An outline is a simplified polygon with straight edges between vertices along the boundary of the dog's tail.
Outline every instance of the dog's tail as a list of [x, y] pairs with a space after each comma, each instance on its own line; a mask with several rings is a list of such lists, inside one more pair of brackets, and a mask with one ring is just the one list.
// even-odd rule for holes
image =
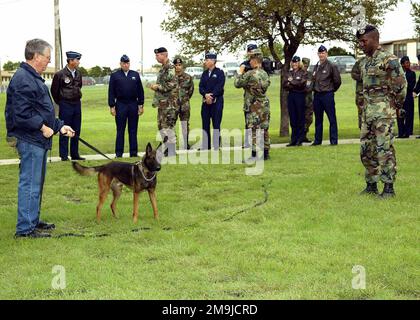
[[96, 174], [102, 166], [96, 167], [86, 167], [82, 165], [77, 162], [72, 162], [73, 169], [78, 173], [83, 176], [91, 176]]

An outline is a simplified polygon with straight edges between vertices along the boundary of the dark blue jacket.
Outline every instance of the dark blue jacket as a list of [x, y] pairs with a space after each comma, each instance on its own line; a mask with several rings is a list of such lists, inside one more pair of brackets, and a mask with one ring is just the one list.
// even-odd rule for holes
[[23, 62], [12, 78], [7, 91], [7, 98], [5, 112], [7, 135], [12, 136], [45, 149], [51, 149], [52, 143], [52, 138], [46, 139], [40, 130], [43, 125], [50, 127], [57, 134], [64, 124], [63, 121], [56, 118], [53, 104], [48, 88], [45, 84], [45, 80], [28, 64]]
[[112, 74], [110, 78], [108, 96], [108, 103], [110, 107], [115, 107], [117, 101], [125, 103], [137, 103], [137, 105], [144, 105], [144, 91], [140, 77], [139, 73], [135, 71], [129, 70], [127, 77], [124, 72], [120, 69]]
[[208, 70], [204, 71], [201, 77], [199, 85], [199, 92], [204, 98], [207, 93], [212, 93], [214, 98], [216, 98], [216, 103], [218, 99], [219, 100], [223, 100], [225, 80], [225, 75], [223, 71], [219, 68], [215, 68], [212, 72], [210, 76]]
[[414, 71], [410, 70], [406, 70], [405, 73], [406, 78], [407, 82], [407, 92], [405, 101], [408, 102], [412, 102], [414, 101], [413, 94], [414, 91], [416, 86], [416, 75]]

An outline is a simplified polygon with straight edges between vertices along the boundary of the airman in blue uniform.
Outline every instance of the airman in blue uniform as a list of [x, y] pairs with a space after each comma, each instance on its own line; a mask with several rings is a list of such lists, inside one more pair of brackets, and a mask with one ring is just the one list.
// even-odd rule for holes
[[115, 152], [117, 158], [122, 157], [124, 152], [124, 141], [125, 129], [128, 123], [129, 142], [130, 146], [129, 151], [131, 157], [138, 157], [138, 146], [137, 135], [139, 118], [144, 112], [144, 91], [139, 73], [135, 71], [130, 70], [130, 60], [127, 55], [123, 55], [120, 60], [121, 69], [113, 73], [110, 78], [109, 87], [108, 102], [111, 113], [115, 118], [117, 129]]
[[203, 141], [202, 150], [211, 149], [210, 122], [212, 120], [213, 128], [213, 139], [214, 149], [219, 150], [221, 138], [220, 135], [220, 130], [223, 113], [224, 101], [224, 94], [225, 76], [224, 71], [216, 67], [217, 57], [215, 53], [208, 52], [205, 56], [205, 65], [206, 69], [202, 74], [199, 85], [199, 91], [203, 98], [202, 108], [201, 113], [203, 130], [207, 136], [203, 136]]

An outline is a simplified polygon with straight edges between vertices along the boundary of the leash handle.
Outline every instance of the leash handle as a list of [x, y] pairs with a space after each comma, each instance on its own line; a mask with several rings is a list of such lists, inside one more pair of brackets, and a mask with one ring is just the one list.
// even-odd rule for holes
[[110, 158], [102, 152], [84, 140], [79, 136], [80, 137], [77, 137], [79, 140], [81, 142], [86, 146], [92, 150], [96, 152], [101, 155], [107, 159], [112, 161], [112, 159]]

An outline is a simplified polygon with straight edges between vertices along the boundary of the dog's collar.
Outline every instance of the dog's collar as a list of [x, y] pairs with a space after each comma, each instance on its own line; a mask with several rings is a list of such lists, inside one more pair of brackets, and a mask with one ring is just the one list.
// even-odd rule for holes
[[[155, 171], [152, 177], [151, 178], [147, 178], [143, 170], [144, 168], [142, 162], [138, 162], [138, 163], [135, 164], [138, 165], [141, 173], [144, 179], [148, 182], [149, 182], [153, 181], [156, 177], [157, 173]], [[134, 175], [134, 166], [133, 168], [133, 177]]]

